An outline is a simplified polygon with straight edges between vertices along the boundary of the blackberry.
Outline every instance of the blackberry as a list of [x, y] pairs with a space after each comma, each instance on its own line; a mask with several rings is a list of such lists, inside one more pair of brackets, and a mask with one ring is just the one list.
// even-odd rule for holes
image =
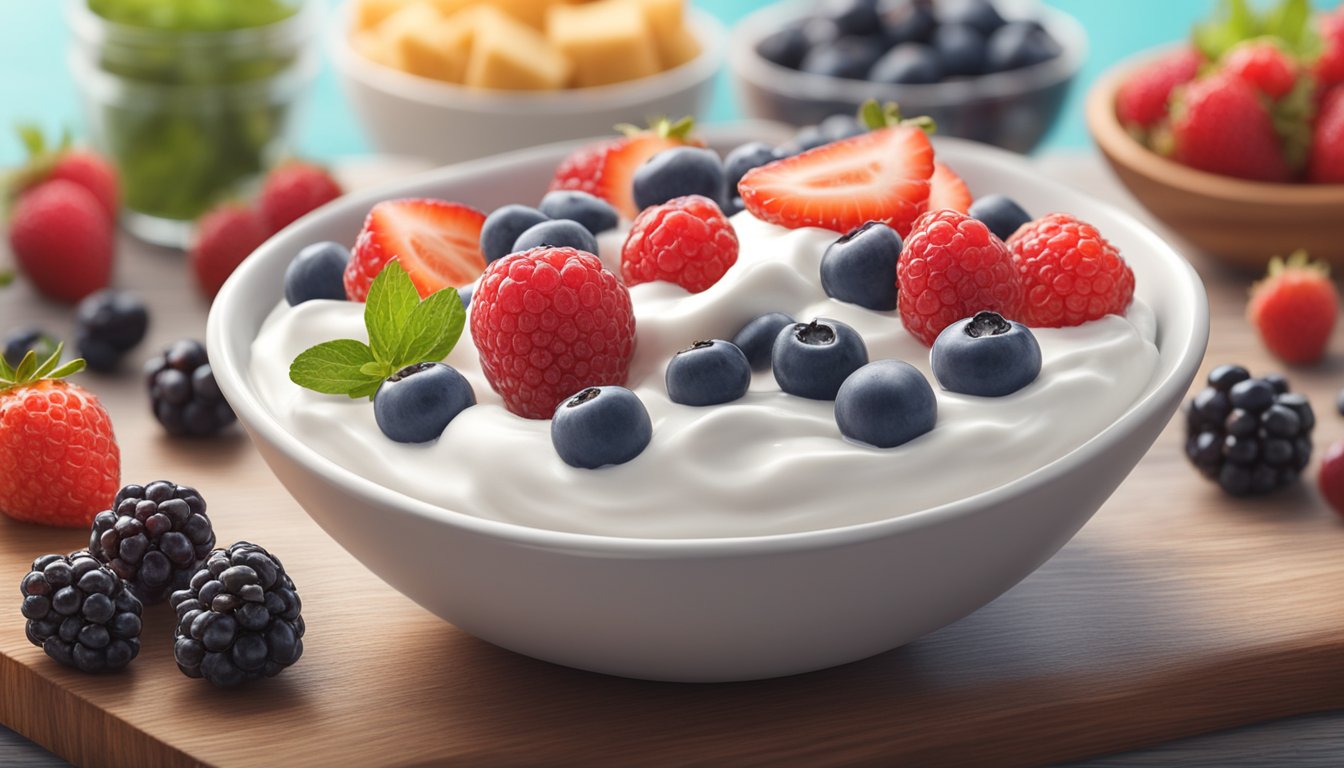
[[214, 435], [235, 421], [236, 416], [218, 388], [204, 346], [193, 340], [180, 340], [146, 363], [145, 370], [153, 414], [171, 436], [206, 437]]
[[272, 677], [299, 659], [303, 651], [304, 622], [301, 616], [301, 602], [292, 582], [278, 559], [259, 546], [239, 541], [226, 550], [214, 550], [190, 580], [188, 588], [173, 593], [170, 601], [178, 617], [174, 655], [179, 668], [189, 677], [202, 678], [224, 688], [262, 677]]
[[67, 555], [49, 554], [36, 559], [21, 584], [27, 638], [57, 662], [87, 672], [122, 669], [139, 654], [142, 605], [112, 570], [101, 563], [89, 552], [81, 550]]
[[99, 372], [112, 372], [117, 368], [123, 356], [141, 342], [147, 333], [149, 318], [145, 304], [132, 293], [113, 289], [105, 289], [87, 297], [77, 306], [75, 324], [75, 345], [80, 356], [84, 358], [89, 368]]
[[215, 544], [215, 536], [206, 511], [206, 503], [195, 489], [165, 481], [156, 481], [143, 486], [130, 484], [119, 491], [110, 509], [95, 515], [88, 549], [125, 582], [134, 595], [146, 605], [162, 602], [174, 591], [183, 589]]
[[28, 351], [34, 351], [39, 362], [48, 359], [55, 351], [58, 343], [55, 338], [38, 328], [29, 326], [16, 329], [5, 335], [3, 343], [3, 358], [12, 368], [17, 368]]
[[1208, 376], [1208, 386], [1193, 397], [1188, 405], [1186, 455], [1199, 471], [1234, 496], [1261, 495], [1289, 485], [1297, 479], [1310, 460], [1312, 449], [1311, 434], [1315, 424], [1314, 413], [1306, 397], [1290, 391], [1287, 379], [1277, 374], [1254, 379], [1244, 367], [1225, 364], [1214, 369]]

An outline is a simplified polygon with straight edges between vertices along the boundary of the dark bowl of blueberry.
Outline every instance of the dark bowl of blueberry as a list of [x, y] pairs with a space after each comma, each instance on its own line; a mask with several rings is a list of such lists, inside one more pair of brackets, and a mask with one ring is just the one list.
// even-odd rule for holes
[[1052, 126], [1087, 55], [1087, 34], [1074, 18], [1032, 0], [828, 0], [778, 3], [749, 15], [733, 30], [730, 64], [743, 108], [751, 116], [801, 125], [817, 124], [833, 113], [853, 113], [865, 100], [896, 101], [907, 115], [928, 115], [937, 122], [939, 133], [984, 142], [1024, 153], [1034, 148]]

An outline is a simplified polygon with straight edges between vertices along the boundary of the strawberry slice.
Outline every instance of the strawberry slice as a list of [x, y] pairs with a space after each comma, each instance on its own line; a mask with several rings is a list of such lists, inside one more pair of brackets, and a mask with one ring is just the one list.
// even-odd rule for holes
[[930, 194], [930, 178], [934, 172], [933, 149], [926, 134], [916, 126], [903, 124], [882, 128], [816, 148], [748, 171], [738, 186], [746, 208], [759, 219], [790, 228], [814, 226], [845, 233], [870, 221], [886, 222], [904, 236], [922, 210]]
[[946, 165], [935, 161], [928, 202], [926, 210], [933, 211], [948, 209], [967, 214], [974, 199], [964, 181]]
[[373, 280], [390, 260], [397, 259], [410, 276], [421, 296], [426, 297], [443, 288], [463, 286], [475, 280], [484, 270], [486, 263], [479, 245], [485, 214], [474, 208], [457, 203], [431, 199], [401, 199], [378, 203], [369, 213], [354, 247], [344, 277], [347, 296], [352, 301], [364, 301]]
[[684, 145], [703, 146], [703, 142], [689, 136], [694, 124], [690, 117], [674, 122], [658, 119], [647, 129], [639, 129], [632, 126], [618, 126], [626, 135], [622, 138], [607, 140], [584, 146], [570, 154], [558, 166], [549, 190], [568, 189], [584, 191], [606, 200], [626, 219], [633, 219], [640, 212], [633, 199], [632, 184], [634, 172], [652, 156], [666, 149]]

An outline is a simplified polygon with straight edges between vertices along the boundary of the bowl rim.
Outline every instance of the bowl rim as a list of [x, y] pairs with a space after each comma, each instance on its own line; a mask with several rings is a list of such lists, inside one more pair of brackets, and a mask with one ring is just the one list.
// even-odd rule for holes
[[1069, 14], [1033, 0], [1007, 0], [1001, 4], [1010, 14], [1009, 20], [1031, 17], [1037, 19], [1062, 46], [1062, 53], [1054, 59], [1021, 69], [932, 84], [885, 84], [806, 73], [788, 68], [767, 60], [758, 53], [757, 46], [762, 39], [805, 15], [816, 4], [810, 0], [795, 0], [791, 2], [768, 5], [747, 15], [732, 30], [729, 55], [730, 69], [740, 77], [766, 90], [787, 94], [790, 98], [814, 101], [846, 101], [858, 104], [873, 97], [881, 101], [908, 102], [921, 108], [948, 107], [985, 99], [1003, 100], [1011, 99], [1071, 80], [1080, 72], [1087, 59], [1089, 44], [1085, 28]]
[[368, 60], [351, 46], [351, 19], [354, 0], [349, 0], [335, 14], [329, 28], [327, 44], [334, 68], [344, 77], [355, 80], [369, 88], [424, 105], [470, 111], [508, 114], [533, 115], [539, 112], [568, 114], [621, 108], [633, 104], [657, 101], [712, 78], [720, 69], [728, 30], [717, 18], [697, 8], [687, 8], [686, 25], [700, 45], [700, 53], [688, 62], [647, 77], [608, 85], [545, 91], [514, 91], [494, 89], [477, 89], [407, 73]]
[[[252, 437], [372, 507], [393, 509], [472, 534], [525, 546], [589, 555], [667, 559], [757, 556], [849, 546], [944, 523], [990, 509], [1002, 499], [1025, 494], [1052, 483], [1121, 444], [1136, 429], [1174, 400], [1180, 401], [1202, 361], [1208, 337], [1208, 304], [1203, 285], [1194, 268], [1157, 234], [1129, 214], [1097, 199], [1089, 201], [1120, 221], [1168, 266], [1170, 286], [1179, 292], [1195, 317], [1189, 336], [1173, 340], [1175, 361], [1168, 372], [1111, 424], [1075, 450], [1006, 484], [962, 499], [904, 515], [836, 528], [746, 537], [655, 539], [606, 536], [551, 530], [483, 518], [423, 502], [365, 478], [327, 458], [285, 429], [253, 392], [245, 367], [228, 340], [237, 315], [272, 312], [275, 303], [258, 303], [252, 283], [262, 281], [263, 263], [291, 255], [304, 240], [304, 229], [324, 217], [343, 216], [354, 218], [378, 201], [407, 194], [409, 190], [448, 183], [458, 176], [504, 170], [542, 160], [553, 162], [584, 142], [561, 142], [452, 165], [341, 198], [298, 220], [264, 243], [230, 277], [211, 306], [206, 338], [217, 382]], [[1027, 160], [1004, 150], [957, 139], [940, 139], [940, 143], [1017, 174], [1028, 170]], [[1085, 193], [1060, 182], [1037, 175], [1034, 180], [1056, 195], [1076, 197]]]
[[1177, 43], [1145, 50], [1125, 58], [1105, 71], [1089, 90], [1084, 109], [1086, 121], [1093, 141], [1113, 162], [1158, 184], [1196, 196], [1234, 204], [1282, 207], [1329, 207], [1344, 211], [1344, 184], [1315, 184], [1303, 182], [1262, 182], [1215, 174], [1190, 167], [1156, 153], [1139, 143], [1120, 123], [1114, 109], [1115, 98], [1121, 83], [1133, 70], [1184, 45]]

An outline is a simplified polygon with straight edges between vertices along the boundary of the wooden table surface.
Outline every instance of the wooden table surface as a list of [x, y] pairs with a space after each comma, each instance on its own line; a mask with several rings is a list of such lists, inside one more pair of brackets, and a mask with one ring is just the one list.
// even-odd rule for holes
[[[164, 477], [199, 486], [210, 501], [222, 542], [252, 537], [283, 556], [303, 595], [310, 630], [305, 659], [274, 682], [223, 695], [172, 670], [168, 616], [147, 620], [145, 650], [126, 675], [88, 678], [57, 667], [25, 642], [17, 612], [0, 624], [0, 720], [75, 762], [92, 764], [384, 763], [884, 762], [1025, 764], [1073, 761], [1230, 727], [1344, 706], [1344, 528], [1306, 487], [1260, 502], [1230, 502], [1194, 476], [1181, 457], [1179, 428], [1171, 427], [1098, 517], [1050, 563], [989, 607], [906, 648], [840, 669], [784, 680], [722, 686], [680, 686], [626, 681], [567, 670], [513, 655], [466, 636], [395, 595], [329, 541], [285, 495], [241, 433], [212, 444], [171, 442], [148, 419], [138, 375], [85, 380], [108, 404], [124, 451], [126, 482]], [[1337, 765], [1344, 754], [1344, 716], [1324, 715], [1234, 731], [1077, 765]], [[156, 323], [137, 360], [180, 335], [199, 335], [204, 317], [174, 254], [122, 242], [119, 282], [153, 296]], [[1206, 365], [1243, 361], [1259, 373], [1274, 369], [1241, 319], [1246, 281], [1194, 256], [1214, 298], [1213, 339]], [[18, 581], [30, 556], [77, 547], [81, 535], [0, 522], [0, 584]], [[1343, 380], [1339, 353], [1325, 367], [1288, 373], [1313, 399], [1319, 415], [1317, 450], [1344, 436], [1344, 423], [1332, 413], [1333, 391]], [[67, 312], [32, 300], [19, 288], [0, 294], [0, 330], [31, 319], [68, 332]], [[1047, 161], [1048, 171], [1094, 194], [1125, 199], [1093, 157]], [[0, 730], [0, 764], [60, 764], [54, 757]], [[362, 599], [351, 606], [351, 577]]]

